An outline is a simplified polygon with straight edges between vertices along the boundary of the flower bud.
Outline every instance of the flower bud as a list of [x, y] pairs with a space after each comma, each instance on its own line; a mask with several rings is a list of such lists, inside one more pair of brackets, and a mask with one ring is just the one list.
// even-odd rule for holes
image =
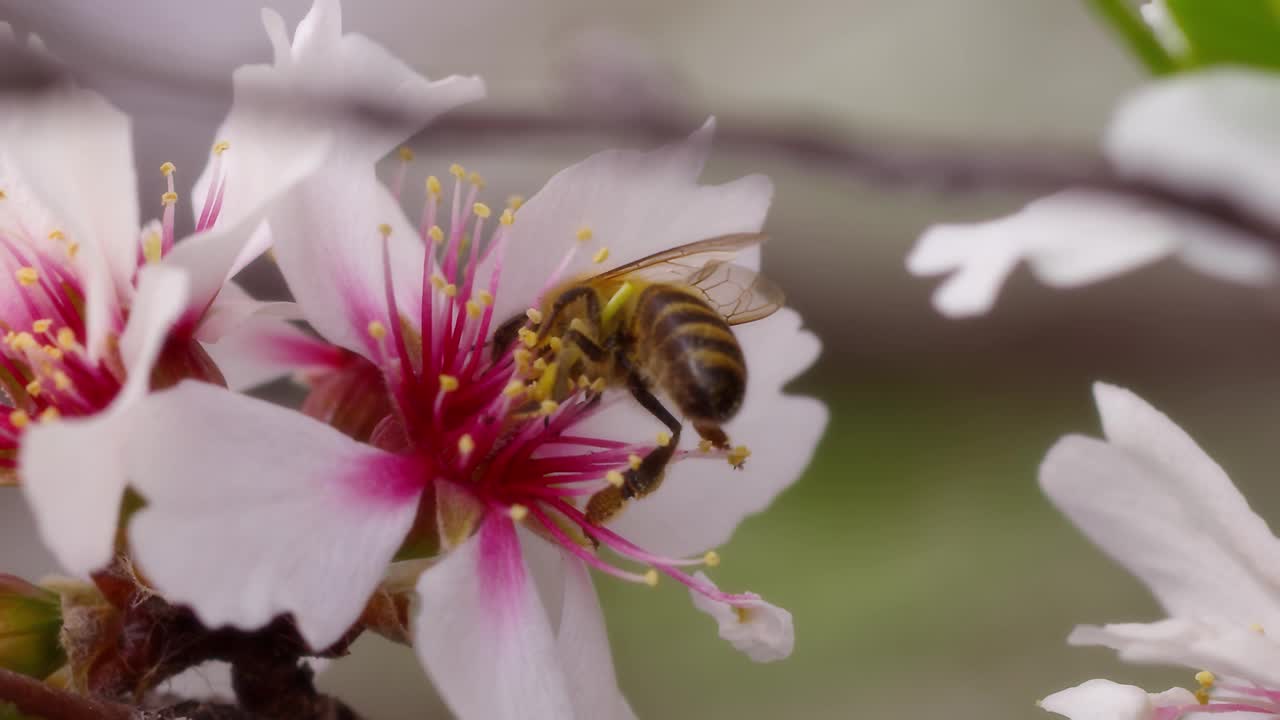
[[0, 574], [0, 667], [41, 679], [51, 674], [66, 661], [59, 639], [62, 623], [60, 603], [57, 595], [12, 575]]

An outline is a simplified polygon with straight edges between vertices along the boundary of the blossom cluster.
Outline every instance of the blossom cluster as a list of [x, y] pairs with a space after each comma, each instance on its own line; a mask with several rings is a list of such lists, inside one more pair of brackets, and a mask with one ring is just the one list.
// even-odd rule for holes
[[[480, 174], [446, 162], [415, 189], [407, 179], [423, 164], [405, 147], [389, 184], [374, 167], [439, 115], [485, 95], [479, 77], [425, 78], [365, 37], [343, 32], [337, 0], [318, 0], [293, 33], [272, 10], [262, 13], [274, 60], [235, 71], [233, 104], [190, 191], [193, 233], [179, 239], [180, 170], [166, 162], [157, 220], [140, 220], [128, 119], [98, 95], [65, 82], [4, 104], [0, 122], [0, 262], [13, 279], [0, 304], [0, 379], [8, 404], [0, 416], [0, 468], [31, 505], [42, 538], [68, 573], [95, 581], [108, 601], [119, 578], [194, 615], [204, 627], [255, 631], [286, 618], [313, 655], [340, 646], [365, 627], [411, 645], [446, 703], [461, 718], [621, 718], [633, 716], [616, 680], [591, 572], [648, 587], [665, 578], [684, 588], [725, 640], [757, 662], [786, 658], [794, 644], [792, 615], [753, 593], [721, 591], [706, 574], [740, 520], [763, 509], [804, 470], [827, 420], [823, 404], [782, 390], [817, 358], [820, 344], [788, 307], [733, 330], [747, 373], [742, 407], [723, 427], [733, 444], [673, 436], [612, 377], [569, 377], [569, 388], [552, 393], [558, 358], [532, 354], [533, 338], [555, 288], [699, 240], [761, 231], [773, 192], [769, 179], [755, 174], [717, 186], [698, 183], [715, 131], [711, 119], [683, 141], [649, 151], [606, 150], [563, 170], [528, 198], [491, 205]], [[589, 515], [588, 499], [621, 487], [658, 450], [669, 459], [662, 488], [603, 521]], [[269, 250], [295, 302], [255, 301], [232, 277]], [[274, 405], [242, 392], [283, 377], [307, 388], [301, 409]], [[40, 42], [0, 26], [0, 40], [17, 52], [47, 56]], [[342, 108], [369, 98], [396, 112], [375, 122]], [[752, 274], [760, 269], [755, 249], [730, 259]], [[23, 598], [58, 597], [14, 578]], [[44, 618], [76, 608], [65, 596]], [[500, 334], [528, 319], [513, 343]]]

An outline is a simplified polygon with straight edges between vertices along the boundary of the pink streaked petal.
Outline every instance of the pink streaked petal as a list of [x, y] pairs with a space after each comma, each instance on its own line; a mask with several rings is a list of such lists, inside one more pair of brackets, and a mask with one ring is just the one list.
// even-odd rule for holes
[[1077, 626], [1067, 638], [1070, 645], [1103, 646], [1117, 651], [1119, 657], [1125, 661], [1145, 664], [1180, 665], [1195, 670], [1210, 668], [1219, 675], [1256, 684], [1263, 687], [1277, 687], [1280, 683], [1280, 643], [1253, 628], [1234, 622], [1208, 618], [1174, 618], [1152, 623], [1125, 623], [1100, 626]]
[[1105, 679], [1093, 679], [1074, 687], [1063, 690], [1046, 697], [1038, 703], [1045, 710], [1075, 720], [1155, 720], [1157, 708], [1196, 705], [1196, 700], [1190, 691], [1183, 688], [1173, 688], [1160, 694], [1149, 694], [1140, 687], [1119, 684]]
[[280, 268], [307, 320], [328, 340], [380, 363], [379, 345], [367, 332], [371, 320], [392, 328], [386, 304], [379, 225], [391, 227], [389, 243], [397, 300], [400, 308], [417, 308], [421, 295], [423, 244], [397, 204], [377, 179], [371, 165], [331, 161], [284, 196], [272, 210], [270, 222], [275, 239], [275, 254]]
[[[717, 621], [721, 638], [727, 641], [754, 661], [761, 663], [778, 661], [790, 656], [794, 648], [794, 632], [793, 619], [790, 612], [758, 598], [742, 602], [735, 606], [709, 597], [691, 588], [689, 592], [695, 607]], [[700, 571], [693, 576], [713, 589], [718, 589], [704, 573]]]
[[303, 315], [295, 303], [278, 301], [274, 302], [256, 300], [234, 282], [228, 282], [207, 310], [195, 333], [195, 339], [209, 343], [218, 342], [222, 337], [239, 329], [239, 325], [255, 317], [271, 317], [282, 321], [301, 320]]
[[340, 368], [343, 362], [343, 351], [286, 321], [269, 315], [250, 317], [215, 343], [204, 344], [205, 349], [217, 364], [231, 390], [246, 390], [300, 371], [320, 371]]
[[[699, 186], [698, 179], [710, 150], [715, 123], [710, 120], [686, 140], [648, 152], [613, 150], [602, 152], [558, 173], [518, 211], [503, 264], [517, 270], [503, 273], [496, 297], [494, 318], [506, 319], [530, 306], [546, 281], [577, 241], [578, 230], [589, 227], [594, 239], [578, 253], [563, 274], [565, 278], [590, 270], [606, 269], [593, 266], [591, 257], [601, 245], [610, 249], [609, 266], [619, 265], [663, 249], [727, 233], [759, 231], [772, 198], [772, 185], [766, 177], [754, 174], [720, 186]], [[487, 270], [481, 269], [479, 277], [487, 277]]]
[[603, 614], [588, 571], [582, 562], [565, 556], [564, 561], [564, 580], [563, 603], [556, 642], [577, 719], [632, 720], [635, 715], [618, 686]]
[[[812, 398], [783, 393], [783, 387], [813, 364], [820, 351], [820, 343], [812, 333], [802, 328], [799, 314], [785, 308], [769, 318], [734, 328], [747, 359], [748, 385], [743, 409], [725, 428], [733, 444], [744, 444], [753, 452], [742, 470], [734, 470], [723, 458], [682, 460], [669, 470], [660, 491], [630, 504], [610, 527], [648, 551], [672, 557], [697, 556], [728, 541], [740, 521], [762, 510], [802, 475], [826, 427], [828, 415], [825, 405]], [[610, 438], [646, 441], [663, 428], [655, 419], [629, 402], [606, 409], [575, 431]], [[687, 424], [682, 448], [695, 449], [699, 438]]]
[[316, 650], [335, 642], [355, 621], [411, 525], [422, 488], [423, 470], [415, 462], [357, 443], [331, 428], [288, 409], [189, 380], [168, 391], [154, 394], [130, 414], [132, 429], [124, 448], [131, 481], [148, 502], [129, 527], [132, 547], [142, 570], [170, 600], [190, 605], [206, 625], [254, 629], [283, 613], [293, 613], [302, 636]]
[[112, 558], [120, 501], [128, 478], [119, 449], [131, 428], [128, 412], [146, 392], [154, 363], [186, 301], [186, 278], [177, 271], [157, 266], [143, 269], [130, 320], [121, 340], [121, 353], [129, 374], [125, 385], [108, 409], [95, 417], [66, 420], [29, 429], [20, 448], [19, 471], [23, 479], [22, 485], [45, 543], [68, 571], [82, 576], [106, 564]]
[[413, 623], [414, 644], [418, 657], [455, 715], [462, 720], [559, 720], [576, 717], [549, 620], [527, 569], [513, 525], [506, 517], [485, 521], [478, 532], [420, 577], [417, 587], [419, 600]]

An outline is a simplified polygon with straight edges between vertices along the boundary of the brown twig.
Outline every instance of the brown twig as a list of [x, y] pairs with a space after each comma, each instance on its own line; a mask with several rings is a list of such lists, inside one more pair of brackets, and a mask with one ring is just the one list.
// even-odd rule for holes
[[21, 713], [48, 720], [129, 720], [133, 715], [131, 708], [127, 705], [85, 697], [52, 687], [36, 679], [0, 668], [0, 702], [12, 703]]

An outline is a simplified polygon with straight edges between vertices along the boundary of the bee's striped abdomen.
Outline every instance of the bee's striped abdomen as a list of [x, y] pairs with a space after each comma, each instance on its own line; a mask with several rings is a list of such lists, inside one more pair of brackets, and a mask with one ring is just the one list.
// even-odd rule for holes
[[673, 285], [654, 285], [645, 289], [638, 301], [633, 321], [633, 336], [638, 345], [636, 351], [655, 381], [679, 407], [683, 414], [694, 420], [720, 424], [731, 418], [741, 405], [746, 385], [746, 369], [743, 353], [727, 323], [696, 291]]

